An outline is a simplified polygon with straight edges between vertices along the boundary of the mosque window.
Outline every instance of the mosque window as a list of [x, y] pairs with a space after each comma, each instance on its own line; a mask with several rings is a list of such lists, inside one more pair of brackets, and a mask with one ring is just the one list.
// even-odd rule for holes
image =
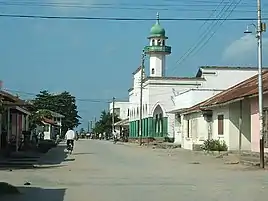
[[157, 44], [159, 46], [161, 46], [161, 41], [162, 40], [158, 39]]
[[152, 42], [152, 46], [156, 45], [155, 44], [155, 40], [153, 38]]

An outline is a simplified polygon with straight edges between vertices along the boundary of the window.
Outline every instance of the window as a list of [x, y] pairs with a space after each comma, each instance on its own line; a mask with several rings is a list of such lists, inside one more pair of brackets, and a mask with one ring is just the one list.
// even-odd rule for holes
[[218, 135], [223, 135], [224, 133], [224, 115], [218, 115]]
[[180, 115], [176, 115], [175, 120], [175, 127], [180, 127], [181, 123], [181, 116]]
[[187, 120], [187, 138], [190, 138], [190, 120]]
[[152, 42], [152, 46], [156, 45], [155, 44], [155, 40], [153, 38]]
[[165, 46], [165, 40], [163, 40], [162, 43], [163, 46]]
[[153, 68], [152, 67], [151, 73], [154, 74], [155, 73], [155, 69]]
[[127, 112], [127, 116], [130, 116], [130, 113], [128, 108]]
[[157, 44], [159, 46], [161, 46], [161, 41], [162, 40], [158, 39]]

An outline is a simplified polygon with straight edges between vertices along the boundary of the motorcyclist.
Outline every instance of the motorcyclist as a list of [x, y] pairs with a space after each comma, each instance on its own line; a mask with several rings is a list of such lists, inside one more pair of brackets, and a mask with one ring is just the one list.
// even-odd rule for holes
[[74, 147], [74, 141], [76, 136], [74, 130], [73, 130], [70, 128], [68, 128], [68, 130], [65, 135], [65, 139], [67, 140], [67, 146], [68, 148], [71, 143], [72, 147]]
[[116, 130], [114, 130], [113, 133], [114, 142], [116, 143], [118, 140], [118, 132], [117, 134]]

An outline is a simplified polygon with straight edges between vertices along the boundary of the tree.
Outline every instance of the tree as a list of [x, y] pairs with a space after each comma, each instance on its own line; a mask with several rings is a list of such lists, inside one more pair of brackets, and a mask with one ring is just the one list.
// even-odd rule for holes
[[62, 120], [62, 130], [64, 134], [67, 131], [68, 127], [73, 128], [77, 127], [80, 123], [79, 124], [79, 119], [81, 118], [78, 114], [75, 97], [70, 94], [69, 92], [65, 91], [59, 94], [54, 95], [45, 90], [40, 92], [33, 101], [33, 106], [35, 111], [37, 111], [41, 109], [44, 110], [49, 110], [54, 112], [59, 113], [65, 116]]
[[85, 132], [84, 128], [81, 128], [80, 130], [80, 134], [84, 134]]
[[[101, 113], [101, 115], [99, 121], [96, 122], [95, 127], [93, 130], [94, 133], [102, 133], [106, 132], [107, 133], [111, 133], [112, 129], [112, 114], [109, 113], [104, 110]], [[120, 121], [120, 119], [116, 114], [114, 118], [115, 122], [115, 123], [119, 121]]]

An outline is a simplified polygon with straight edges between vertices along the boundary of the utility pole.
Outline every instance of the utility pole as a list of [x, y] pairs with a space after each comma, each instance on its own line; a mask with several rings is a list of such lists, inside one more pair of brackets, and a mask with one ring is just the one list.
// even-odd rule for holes
[[115, 106], [115, 97], [113, 97], [112, 106], [112, 134], [114, 132], [114, 128], [115, 118], [115, 112], [114, 114]]
[[263, 110], [263, 95], [262, 76], [262, 32], [265, 31], [265, 25], [261, 20], [261, 0], [257, 0], [257, 18], [258, 16], [257, 25], [257, 30], [258, 50], [258, 81], [259, 105], [259, 123], [260, 131], [259, 129], [260, 135], [260, 167], [263, 168], [265, 167], [264, 148], [264, 134], [263, 129], [264, 131]]
[[140, 146], [142, 146], [142, 115], [143, 109], [142, 111], [143, 101], [143, 82], [144, 76], [143, 78], [144, 72], [144, 68], [145, 54], [143, 50], [141, 62], [141, 67], [140, 82], [140, 106], [139, 111], [140, 115], [139, 122], [139, 136]]

